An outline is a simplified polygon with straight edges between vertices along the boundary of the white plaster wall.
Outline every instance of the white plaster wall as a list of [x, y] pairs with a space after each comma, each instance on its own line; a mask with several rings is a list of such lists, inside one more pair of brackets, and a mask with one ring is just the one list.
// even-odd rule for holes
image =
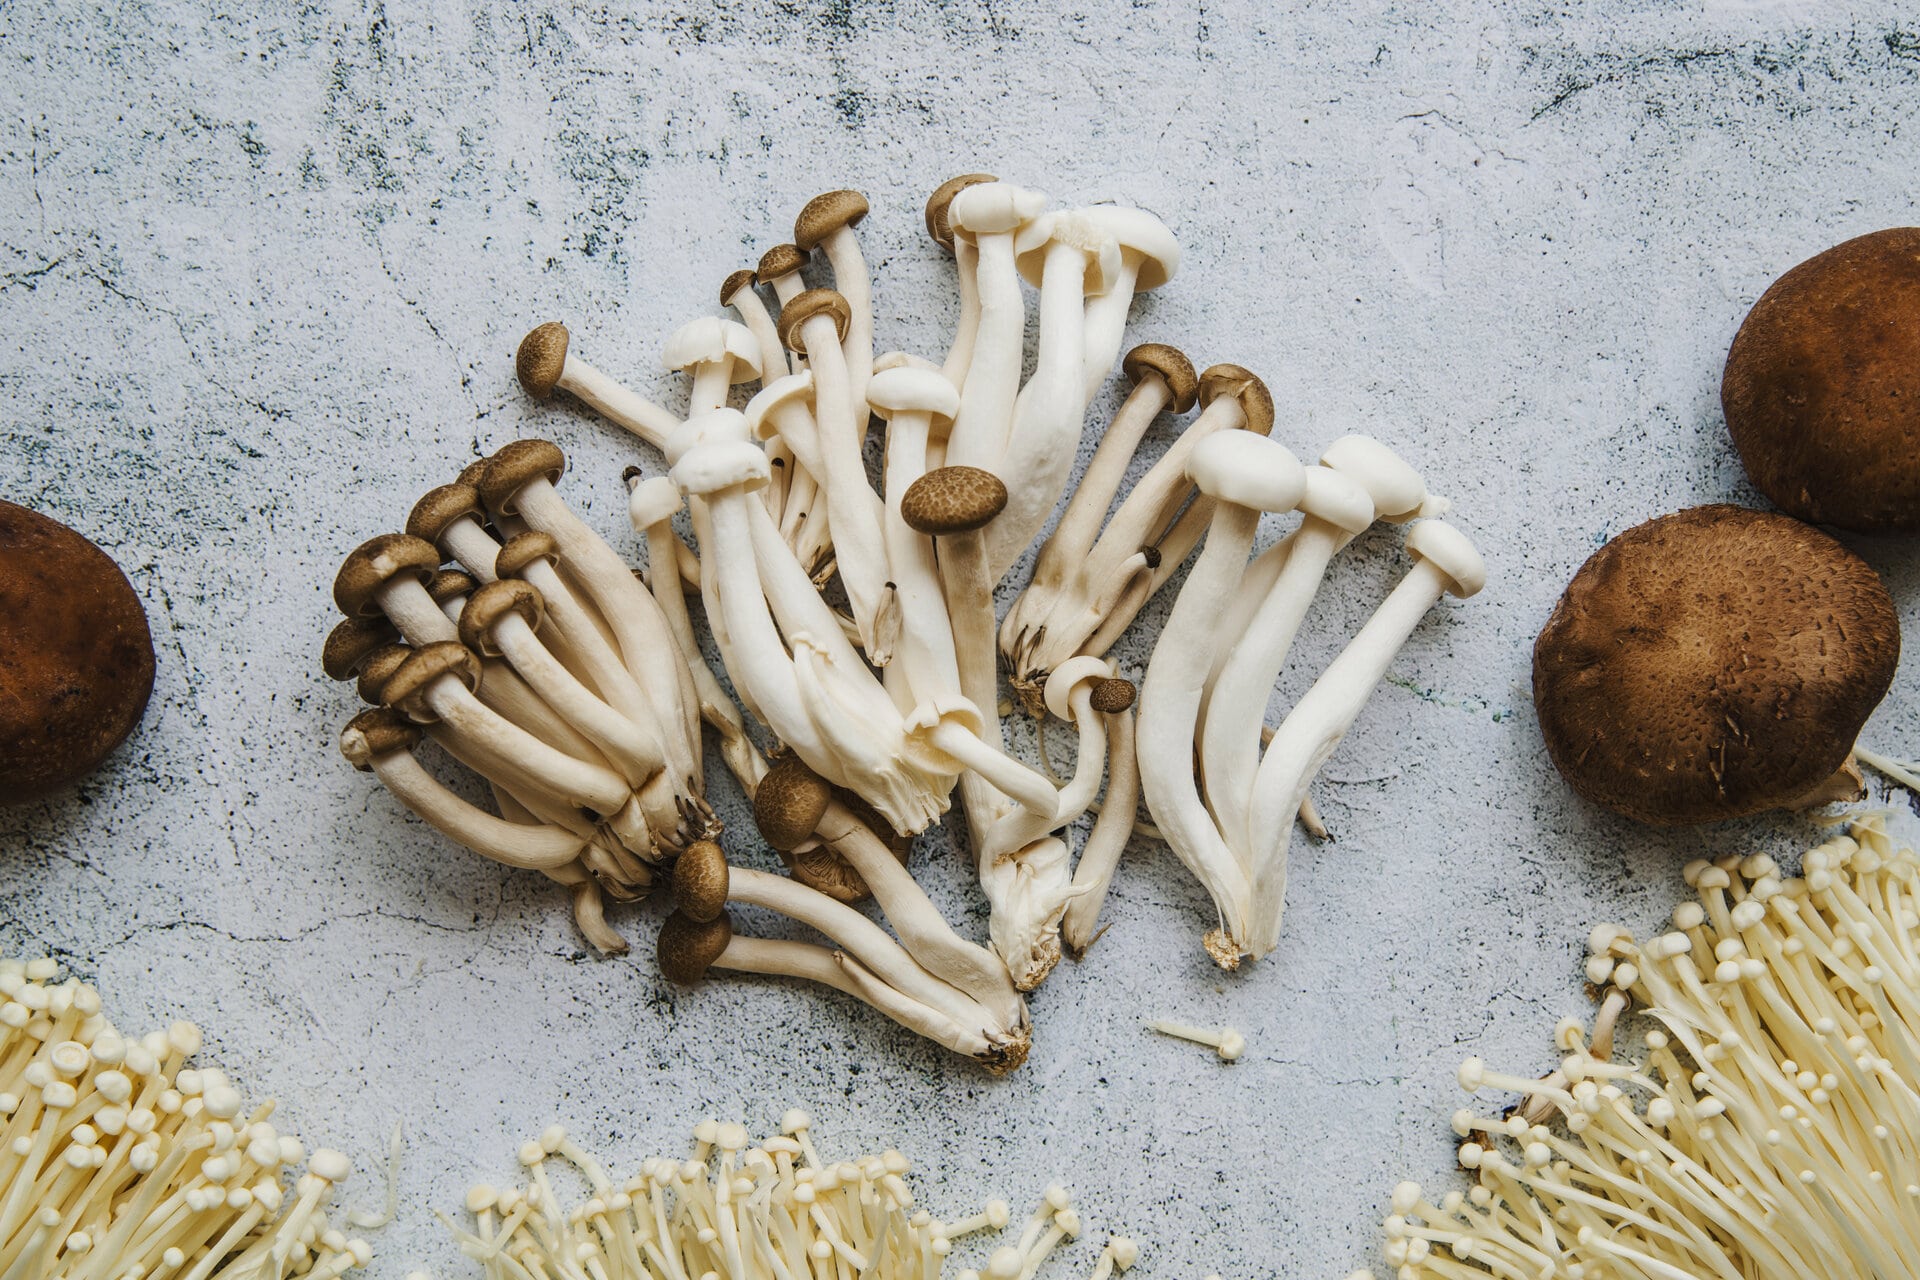
[[[563, 8], [508, 3], [195, 5], [0, 5], [0, 493], [66, 520], [114, 553], [145, 598], [161, 655], [155, 702], [133, 741], [80, 792], [0, 815], [0, 945], [55, 953], [100, 982], [123, 1025], [193, 1017], [216, 1059], [306, 1136], [372, 1160], [396, 1119], [410, 1130], [401, 1220], [377, 1239], [376, 1275], [468, 1273], [428, 1210], [456, 1208], [468, 1180], [508, 1178], [517, 1142], [560, 1119], [620, 1168], [680, 1145], [686, 1124], [709, 1113], [764, 1126], [800, 1102], [839, 1151], [893, 1143], [918, 1159], [936, 1212], [1071, 1183], [1090, 1229], [1136, 1234], [1150, 1276], [1333, 1276], [1375, 1261], [1375, 1226], [1393, 1181], [1449, 1167], [1453, 1066], [1470, 1051], [1523, 1070], [1546, 1065], [1554, 1020], [1587, 1009], [1576, 984], [1587, 926], [1605, 916], [1650, 929], [1678, 897], [1680, 863], [1704, 851], [1802, 848], [1812, 826], [1777, 817], [1704, 832], [1652, 833], [1577, 804], [1544, 762], [1528, 696], [1530, 642], [1567, 577], [1606, 538], [1645, 517], [1706, 500], [1756, 501], [1726, 443], [1716, 388], [1727, 342], [1752, 299], [1783, 269], [1847, 235], [1913, 221], [1920, 27], [1896, 5], [1715, 3], [1115, 4], [784, 2]], [[919, 229], [923, 195], [949, 173], [984, 168], [1073, 200], [1119, 198], [1157, 211], [1188, 246], [1181, 278], [1137, 308], [1132, 334], [1261, 371], [1280, 402], [1280, 438], [1304, 454], [1357, 421], [1418, 460], [1489, 555], [1494, 584], [1423, 626], [1317, 789], [1337, 842], [1298, 850], [1283, 947], [1248, 973], [1220, 975], [1198, 949], [1206, 899], [1166, 850], [1138, 843], [1117, 878], [1107, 938], [1035, 997], [1036, 1046], [1024, 1071], [996, 1082], [841, 999], [766, 981], [671, 990], [647, 960], [588, 956], [556, 890], [451, 848], [338, 758], [332, 738], [354, 703], [316, 669], [337, 559], [482, 450], [537, 432], [570, 451], [569, 495], [627, 551], [620, 468], [658, 460], [580, 411], [527, 403], [512, 379], [512, 347], [531, 323], [563, 317], [591, 360], [669, 398], [656, 347], [827, 186], [867, 191], [883, 345], [937, 353], [953, 312], [948, 266]], [[1402, 567], [1396, 536], [1371, 535], [1343, 562], [1275, 703], [1280, 711]], [[1234, 1068], [1139, 1029], [1145, 1014], [1234, 1023], [1251, 1047]], [[1920, 616], [1912, 543], [1850, 540], [1887, 578], [1910, 628]], [[920, 855], [940, 901], [978, 931], [983, 909], [940, 837]], [[1913, 656], [1870, 737], [1920, 749]], [[648, 937], [648, 910], [618, 920]]]

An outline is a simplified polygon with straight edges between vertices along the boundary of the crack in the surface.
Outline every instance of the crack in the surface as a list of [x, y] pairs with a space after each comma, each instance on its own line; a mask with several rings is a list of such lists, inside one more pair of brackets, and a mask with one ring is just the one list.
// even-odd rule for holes
[[[238, 404], [275, 421], [290, 420], [293, 416], [292, 411], [270, 405], [263, 399], [248, 396], [224, 381], [209, 368], [202, 356], [189, 330], [186, 319], [179, 311], [148, 300], [122, 288], [97, 267], [87, 266], [81, 272], [111, 294], [148, 313], [166, 316], [173, 324], [189, 359], [206, 382]], [[265, 453], [243, 440], [229, 437], [237, 448], [251, 458], [264, 458]]]

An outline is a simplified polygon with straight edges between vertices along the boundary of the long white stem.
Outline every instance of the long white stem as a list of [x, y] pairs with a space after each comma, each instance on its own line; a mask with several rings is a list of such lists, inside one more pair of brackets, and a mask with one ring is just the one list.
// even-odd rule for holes
[[885, 532], [888, 559], [899, 601], [902, 626], [899, 659], [913, 703], [960, 690], [953, 633], [940, 580], [932, 540], [909, 527], [901, 515], [901, 500], [906, 490], [925, 473], [931, 414], [900, 410], [893, 415], [887, 431], [884, 478], [886, 511]]
[[610, 420], [659, 450], [664, 450], [665, 440], [682, 424], [679, 418], [648, 399], [633, 392], [587, 362], [568, 353], [557, 387], [571, 393]]
[[975, 239], [980, 314], [971, 357], [961, 389], [961, 404], [948, 445], [947, 465], [970, 465], [993, 471], [998, 467], [1006, 448], [1023, 361], [1025, 306], [1014, 253], [1013, 232], [982, 234]]
[[509, 822], [478, 809], [441, 785], [410, 752], [401, 751], [374, 758], [372, 764], [379, 779], [405, 806], [449, 838], [494, 861], [525, 869], [542, 870], [563, 866], [577, 858], [587, 842], [580, 836], [558, 827]]
[[941, 370], [958, 390], [963, 386], [972, 358], [981, 315], [981, 306], [976, 273], [978, 254], [972, 240], [956, 238], [953, 247], [960, 308], [953, 339]]
[[875, 653], [880, 610], [886, 599], [887, 565], [881, 529], [882, 506], [868, 479], [861, 451], [864, 423], [866, 401], [852, 399], [851, 376], [831, 316], [820, 315], [806, 321], [801, 327], [814, 379], [815, 411], [827, 501], [840, 577], [866, 650]]
[[1124, 339], [1125, 328], [1135, 294], [1135, 287], [1142, 259], [1136, 251], [1123, 250], [1121, 270], [1105, 292], [1087, 301], [1083, 326], [1083, 403], [1090, 403], [1098, 393], [1112, 370]]
[[1132, 835], [1139, 796], [1139, 784], [1134, 715], [1131, 709], [1107, 715], [1109, 751], [1107, 790], [1100, 812], [1083, 846], [1073, 874], [1073, 888], [1079, 892], [1068, 905], [1062, 924], [1063, 939], [1077, 953], [1085, 951], [1099, 935], [1096, 926], [1117, 866]]

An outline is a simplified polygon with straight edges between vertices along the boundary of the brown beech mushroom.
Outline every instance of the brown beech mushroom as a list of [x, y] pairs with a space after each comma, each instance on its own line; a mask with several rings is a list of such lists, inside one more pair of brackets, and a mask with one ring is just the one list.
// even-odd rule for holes
[[1591, 557], [1571, 582], [1537, 640], [1534, 653], [1534, 699], [1547, 748], [1558, 769], [1581, 796], [1632, 818], [1663, 825], [1691, 824], [1857, 797], [1861, 786], [1849, 757], [1860, 729], [1889, 687], [1899, 654], [1898, 620], [1891, 600], [1871, 568], [1836, 541], [1796, 519], [1714, 504], [1664, 516], [1624, 532]]
[[1755, 486], [1784, 511], [1804, 519], [1864, 532], [1920, 532], [1920, 228], [1902, 227], [1861, 236], [1823, 252], [1789, 271], [1768, 289], [1746, 318], [1731, 346], [1722, 386], [1723, 407], [1732, 439]]
[[72, 529], [25, 508], [0, 500], [0, 806], [33, 800], [90, 774], [139, 722], [149, 699], [155, 672], [153, 646], [141, 602], [123, 573], [104, 552]]

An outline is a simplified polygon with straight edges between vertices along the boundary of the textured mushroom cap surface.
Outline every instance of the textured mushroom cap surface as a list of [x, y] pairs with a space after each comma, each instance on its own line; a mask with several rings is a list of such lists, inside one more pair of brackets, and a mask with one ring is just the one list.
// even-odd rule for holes
[[1269, 389], [1262, 379], [1239, 365], [1218, 364], [1210, 367], [1200, 375], [1197, 397], [1200, 404], [1205, 407], [1223, 395], [1239, 397], [1246, 420], [1243, 428], [1263, 435], [1270, 434], [1275, 418], [1275, 406]]
[[997, 181], [996, 176], [982, 173], [961, 174], [944, 182], [931, 194], [925, 207], [925, 223], [929, 236], [938, 244], [950, 250], [954, 247], [954, 235], [949, 216], [951, 202], [958, 192], [970, 186]]
[[322, 666], [324, 673], [332, 680], [347, 680], [357, 675], [361, 664], [375, 650], [398, 641], [399, 636], [396, 628], [384, 618], [348, 618], [336, 625], [323, 643]]
[[412, 654], [412, 649], [404, 643], [395, 642], [378, 647], [364, 657], [358, 667], [357, 693], [364, 702], [382, 707], [386, 702], [385, 692], [387, 683]]
[[869, 212], [868, 201], [860, 192], [851, 190], [835, 190], [816, 196], [806, 204], [796, 218], [794, 230], [794, 246], [803, 251], [809, 251], [841, 228], [857, 225]]
[[773, 247], [763, 254], [756, 267], [756, 278], [761, 283], [769, 283], [801, 270], [807, 262], [807, 255], [793, 244], [781, 244]]
[[483, 656], [498, 657], [500, 651], [491, 634], [496, 624], [508, 613], [518, 614], [532, 630], [538, 631], [544, 622], [546, 605], [540, 593], [531, 583], [515, 578], [503, 578], [475, 590], [468, 599], [457, 623], [461, 642]]
[[1830, 537], [1794, 519], [1718, 504], [1644, 522], [1608, 543], [1584, 564], [1556, 606], [1533, 650], [1535, 703], [1549, 754], [1576, 793], [1642, 822], [1673, 825], [1735, 817], [1772, 808], [1811, 791], [1843, 765], [1862, 725], [1890, 685], [1899, 653], [1898, 621], [1891, 599], [1870, 567]]
[[1122, 678], [1112, 677], [1101, 681], [1094, 687], [1091, 698], [1091, 705], [1094, 710], [1104, 714], [1114, 714], [1128, 710], [1135, 703], [1137, 688], [1132, 682]]
[[342, 753], [355, 768], [364, 771], [371, 769], [374, 760], [399, 751], [411, 750], [421, 736], [421, 730], [390, 709], [382, 707], [361, 712], [350, 720], [341, 732], [339, 745]]
[[732, 940], [733, 932], [730, 919], [724, 911], [711, 921], [696, 921], [682, 911], [676, 910], [663, 923], [658, 937], [657, 958], [662, 975], [676, 984], [691, 985], [699, 982]]
[[1749, 313], [1732, 343], [1723, 379], [1721, 400], [1732, 439], [1753, 484], [1780, 508], [1804, 519], [1865, 532], [1920, 531], [1920, 227], [1888, 229], [1847, 241], [1793, 268], [1772, 285]]
[[929, 471], [913, 482], [901, 497], [901, 518], [918, 533], [934, 536], [954, 535], [979, 529], [999, 515], [1008, 502], [1008, 492], [1004, 483], [989, 471], [969, 466], [948, 466]]
[[833, 319], [838, 341], [845, 339], [851, 320], [850, 305], [842, 294], [830, 288], [808, 289], [793, 297], [782, 310], [777, 325], [778, 336], [783, 344], [792, 350], [804, 353], [805, 349], [801, 328], [807, 321], [819, 315], [829, 315]]
[[1145, 343], [1136, 346], [1123, 357], [1122, 369], [1131, 384], [1138, 384], [1150, 372], [1158, 374], [1168, 387], [1171, 397], [1169, 409], [1177, 413], [1188, 412], [1195, 403], [1199, 387], [1198, 376], [1189, 358], [1175, 347], [1159, 343]]
[[679, 910], [698, 923], [710, 923], [724, 912], [730, 890], [730, 870], [724, 853], [718, 844], [707, 840], [691, 842], [675, 863], [672, 874], [674, 900]]
[[525, 485], [540, 477], [556, 483], [565, 470], [565, 456], [556, 444], [542, 439], [530, 438], [510, 443], [492, 455], [476, 487], [489, 510], [506, 515], [517, 514], [513, 500]]
[[350, 553], [337, 574], [333, 588], [333, 597], [341, 612], [349, 617], [377, 617], [381, 613], [375, 598], [379, 588], [398, 577], [411, 576], [425, 586], [439, 570], [441, 562], [440, 552], [429, 542], [404, 534], [386, 534], [369, 539]]
[[155, 669], [151, 637], [141, 603], [124, 574], [104, 552], [72, 529], [25, 508], [0, 500], [0, 806], [32, 800], [92, 772], [138, 723], [149, 700]]
[[478, 580], [472, 575], [460, 569], [443, 568], [436, 571], [426, 583], [426, 590], [435, 603], [444, 605], [450, 601], [470, 595], [478, 586]]
[[557, 544], [552, 535], [540, 530], [526, 530], [505, 542], [496, 557], [495, 572], [498, 577], [520, 577], [533, 562], [544, 560], [551, 564], [557, 564], [559, 556]]
[[789, 755], [775, 762], [757, 785], [753, 801], [755, 826], [775, 851], [789, 851], [810, 838], [821, 820], [832, 798], [832, 786], [796, 756]]
[[719, 293], [719, 301], [721, 306], [730, 306], [734, 298], [740, 291], [753, 285], [756, 281], [756, 271], [750, 268], [743, 268], [730, 273], [722, 283]]
[[416, 648], [388, 679], [382, 692], [387, 703], [412, 713], [424, 712], [425, 708], [405, 705], [443, 676], [451, 676], [461, 681], [471, 691], [479, 687], [481, 667], [475, 655], [458, 641], [442, 641]]
[[539, 325], [523, 338], [516, 352], [516, 374], [524, 390], [536, 398], [544, 399], [552, 393], [563, 373], [570, 340], [569, 332], [562, 323], [555, 321]]
[[463, 517], [485, 520], [479, 491], [471, 484], [456, 482], [431, 489], [416, 502], [409, 515], [405, 528], [406, 534], [437, 545], [447, 527]]

